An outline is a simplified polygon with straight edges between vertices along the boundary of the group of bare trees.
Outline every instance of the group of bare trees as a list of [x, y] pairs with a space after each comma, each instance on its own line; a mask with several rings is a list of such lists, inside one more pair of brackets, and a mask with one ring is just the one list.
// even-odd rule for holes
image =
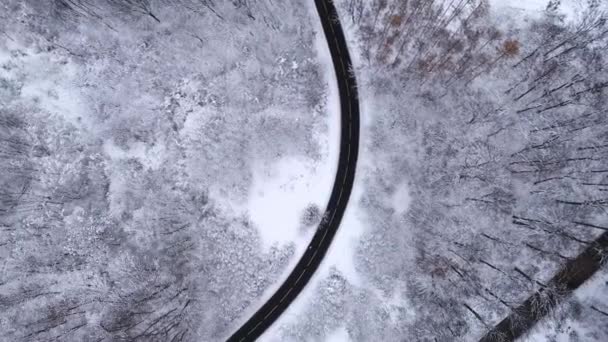
[[223, 21], [237, 13], [241, 13], [251, 20], [256, 20], [260, 19], [270, 27], [278, 30], [278, 24], [270, 1], [262, 1], [236, 0], [231, 1], [203, 0], [177, 0], [173, 1], [159, 0], [106, 0], [102, 1], [80, 0], [54, 0], [40, 6], [64, 20], [78, 20], [86, 18], [100, 22], [110, 29], [114, 29], [110, 22], [112, 18], [117, 13], [127, 14], [137, 17], [146, 17], [158, 24], [162, 23], [162, 16], [157, 15], [166, 6], [178, 6], [200, 15], [212, 14]]

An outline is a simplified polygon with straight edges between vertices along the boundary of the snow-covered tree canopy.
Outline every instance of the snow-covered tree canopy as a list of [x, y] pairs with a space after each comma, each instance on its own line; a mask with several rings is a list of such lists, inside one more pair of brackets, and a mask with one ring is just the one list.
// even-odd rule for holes
[[254, 176], [252, 164], [269, 165], [285, 155], [315, 164], [322, 155], [316, 136], [326, 129], [325, 88], [313, 47], [314, 40], [309, 9], [301, 3], [278, 3], [270, 1], [95, 1], [77, 0], [31, 1], [11, 0], [0, 3], [0, 300], [0, 341], [97, 341], [101, 340], [192, 341], [220, 340], [235, 329], [243, 315], [258, 305], [264, 291], [284, 272], [296, 249], [292, 243], [263, 248], [259, 230], [247, 213], [232, 206], [247, 203]]

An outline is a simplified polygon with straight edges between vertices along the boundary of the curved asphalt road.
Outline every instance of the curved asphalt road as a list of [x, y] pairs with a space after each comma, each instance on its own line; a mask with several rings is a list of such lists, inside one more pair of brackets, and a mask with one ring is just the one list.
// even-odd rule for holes
[[306, 251], [286, 280], [272, 297], [242, 326], [227, 340], [231, 342], [252, 341], [259, 337], [287, 308], [303, 289], [319, 266], [327, 251], [338, 229], [350, 196], [353, 184], [358, 154], [359, 136], [359, 107], [357, 95], [356, 79], [353, 74], [348, 72], [352, 66], [344, 36], [335, 7], [330, 0], [315, 0], [316, 7], [319, 14], [332, 58], [338, 84], [341, 106], [341, 137], [339, 163], [336, 178], [325, 214], [325, 218], [319, 226]]

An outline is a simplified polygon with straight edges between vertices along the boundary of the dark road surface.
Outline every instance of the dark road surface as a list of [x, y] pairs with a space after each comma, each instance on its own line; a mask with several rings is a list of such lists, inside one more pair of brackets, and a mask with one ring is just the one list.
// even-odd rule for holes
[[[510, 314], [481, 338], [479, 342], [513, 341], [522, 336], [537, 323], [570, 295], [597, 272], [602, 265], [602, 260], [608, 252], [608, 232], [605, 232], [588, 246], [579, 256], [571, 260], [548, 282], [546, 287], [533, 294]], [[544, 302], [548, 305], [537, 305]]]
[[231, 342], [252, 341], [258, 338], [287, 308], [295, 299], [309, 281], [321, 263], [338, 229], [351, 194], [357, 161], [359, 141], [359, 107], [355, 76], [349, 72], [351, 68], [351, 62], [344, 36], [334, 5], [328, 0], [314, 0], [320, 18], [332, 58], [338, 84], [341, 110], [341, 133], [339, 163], [335, 181], [325, 214], [325, 218], [320, 224], [306, 251], [286, 280], [268, 301], [242, 326], [227, 340]]

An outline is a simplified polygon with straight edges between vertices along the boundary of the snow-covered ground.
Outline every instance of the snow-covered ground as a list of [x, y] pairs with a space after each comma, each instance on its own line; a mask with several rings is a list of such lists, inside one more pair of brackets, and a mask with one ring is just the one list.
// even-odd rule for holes
[[518, 10], [527, 15], [533, 15], [540, 16], [547, 6], [550, 0], [490, 0], [489, 2], [492, 7], [495, 11], [498, 11], [506, 9], [513, 9]]
[[303, 230], [301, 220], [304, 209], [312, 203], [323, 211], [328, 201], [335, 178], [339, 154], [340, 140], [340, 123], [339, 102], [333, 70], [328, 62], [328, 52], [322, 35], [317, 34], [315, 36], [315, 51], [322, 66], [324, 83], [328, 89], [325, 109], [327, 113], [325, 121], [314, 130], [316, 142], [320, 148], [320, 159], [313, 161], [287, 156], [277, 160], [270, 164], [255, 164], [252, 171], [253, 175], [253, 184], [249, 192], [249, 198], [246, 208], [252, 221], [259, 230], [266, 248], [276, 243], [283, 244], [294, 242], [299, 246], [307, 244], [314, 229], [307, 229], [307, 234], [302, 234]]
[[[547, 0], [489, 0], [490, 4], [494, 12], [509, 12], [514, 11], [519, 15], [523, 15], [522, 19], [529, 18], [533, 18], [538, 19], [542, 16], [551, 2], [555, 3], [555, 1]], [[576, 22], [580, 17], [581, 12], [589, 5], [583, 0], [559, 0], [559, 6], [555, 9], [558, 14], [563, 16], [565, 22], [569, 23]], [[608, 9], [608, 3], [601, 1], [597, 3], [600, 5], [599, 10], [604, 10]]]

